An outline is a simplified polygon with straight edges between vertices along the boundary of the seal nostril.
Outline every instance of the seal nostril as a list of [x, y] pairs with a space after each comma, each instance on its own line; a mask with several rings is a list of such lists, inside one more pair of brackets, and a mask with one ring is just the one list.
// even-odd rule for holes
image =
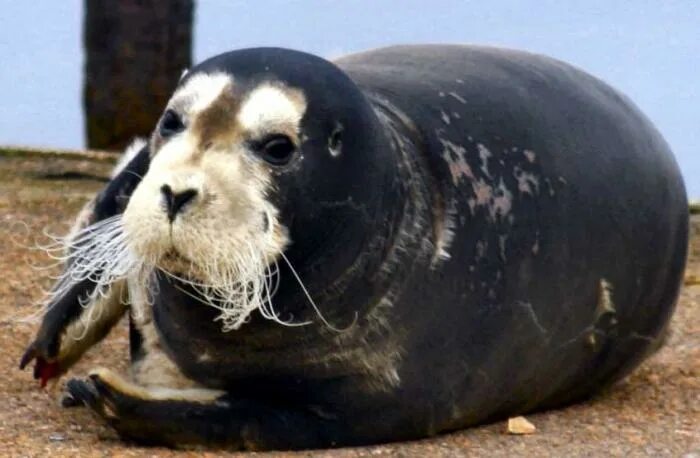
[[197, 195], [197, 191], [193, 189], [190, 189], [174, 195], [174, 202], [173, 209], [175, 213], [179, 212], [181, 209]]
[[[160, 190], [163, 196], [163, 201], [165, 205], [166, 212], [168, 213], [170, 219], [171, 208], [173, 207], [174, 203], [173, 194], [172, 190], [170, 186], [166, 184], [161, 187]], [[172, 223], [172, 218], [171, 221]]]
[[178, 193], [174, 193], [169, 185], [163, 185], [160, 189], [163, 196], [169, 221], [172, 223], [177, 215], [182, 209], [188, 203], [199, 193], [194, 189], [188, 189]]
[[172, 189], [169, 185], [165, 184], [160, 189], [164, 196], [169, 197], [171, 198], [173, 194]]

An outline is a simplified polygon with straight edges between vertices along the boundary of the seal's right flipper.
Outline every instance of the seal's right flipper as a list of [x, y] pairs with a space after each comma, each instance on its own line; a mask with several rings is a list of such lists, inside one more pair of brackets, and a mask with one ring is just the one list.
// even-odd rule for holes
[[[34, 377], [41, 380], [42, 386], [50, 379], [60, 375], [79, 359], [88, 348], [103, 338], [123, 314], [126, 309], [124, 282], [117, 282], [98, 294], [94, 294], [96, 286], [95, 278], [100, 276], [100, 272], [91, 272], [85, 279], [66, 284], [66, 280], [70, 281], [70, 277], [62, 279], [64, 283], [48, 305], [40, 328], [34, 341], [29, 345], [20, 362], [20, 368], [26, 367], [32, 360], [36, 360]], [[81, 212], [71, 232], [74, 238], [82, 229], [123, 212], [131, 195], [147, 171], [150, 161], [150, 155], [147, 145], [143, 145], [140, 149], [126, 165], [117, 167], [117, 172], [112, 179], [93, 201], [89, 202]], [[71, 259], [69, 254], [66, 267], [70, 266]]]

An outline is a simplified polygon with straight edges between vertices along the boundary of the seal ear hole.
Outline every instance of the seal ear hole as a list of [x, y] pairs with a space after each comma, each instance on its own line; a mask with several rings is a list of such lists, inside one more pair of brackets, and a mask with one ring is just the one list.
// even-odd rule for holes
[[330, 153], [332, 157], [336, 157], [340, 155], [342, 151], [342, 133], [343, 129], [341, 125], [338, 125], [334, 130], [329, 138], [328, 143], [328, 148]]
[[281, 134], [275, 134], [265, 138], [254, 147], [260, 156], [264, 160], [272, 165], [281, 166], [289, 163], [297, 149], [295, 144], [288, 136]]

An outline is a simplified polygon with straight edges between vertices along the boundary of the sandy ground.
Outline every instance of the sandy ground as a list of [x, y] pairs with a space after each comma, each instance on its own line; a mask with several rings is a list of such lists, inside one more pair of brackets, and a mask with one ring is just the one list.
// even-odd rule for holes
[[[121, 442], [84, 409], [61, 409], [55, 400], [61, 384], [42, 391], [29, 372], [17, 370], [18, 361], [37, 325], [19, 321], [35, 312], [41, 297], [41, 288], [49, 287], [51, 270], [37, 270], [38, 266], [47, 266], [48, 260], [41, 251], [32, 249], [46, 227], [57, 234], [65, 231], [73, 215], [101, 184], [96, 177], [108, 175], [108, 163], [55, 157], [24, 159], [0, 154], [0, 324], [1, 328], [0, 379], [0, 456], [214, 456], [221, 452], [180, 452], [159, 448], [142, 448]], [[527, 437], [504, 434], [505, 423], [494, 424], [420, 441], [372, 447], [277, 455], [358, 457], [365, 456], [669, 456], [700, 457], [700, 216], [694, 216], [694, 236], [685, 285], [666, 345], [625, 380], [586, 403], [559, 410], [530, 415], [528, 419], [537, 427], [536, 433]], [[122, 370], [126, 367], [127, 347], [126, 329], [123, 322], [108, 339], [92, 352], [73, 370], [73, 375], [84, 375], [91, 367], [102, 365]]]

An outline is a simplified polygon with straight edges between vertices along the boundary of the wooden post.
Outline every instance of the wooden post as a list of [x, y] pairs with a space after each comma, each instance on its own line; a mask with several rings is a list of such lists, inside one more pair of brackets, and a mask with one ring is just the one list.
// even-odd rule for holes
[[147, 136], [152, 130], [183, 70], [191, 65], [191, 53], [194, 0], [85, 0], [84, 36], [85, 58], [84, 87], [83, 97], [88, 148], [107, 150], [122, 149], [136, 136]]

